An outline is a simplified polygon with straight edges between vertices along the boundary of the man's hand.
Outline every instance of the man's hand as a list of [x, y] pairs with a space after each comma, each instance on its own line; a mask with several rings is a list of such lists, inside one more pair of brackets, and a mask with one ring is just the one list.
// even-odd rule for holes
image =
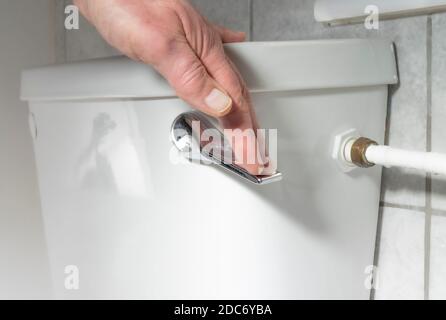
[[[218, 118], [225, 129], [252, 129], [256, 131], [258, 127], [248, 90], [242, 78], [223, 50], [223, 43], [244, 41], [245, 33], [232, 31], [212, 24], [199, 14], [187, 0], [74, 0], [84, 15], [98, 30], [107, 42], [131, 58], [151, 65], [167, 79], [180, 98], [204, 113]], [[253, 148], [248, 148], [249, 143], [257, 146], [255, 135], [248, 138], [236, 130], [232, 136], [227, 137], [229, 141], [237, 146], [234, 150], [236, 158], [245, 159], [239, 164], [252, 174], [258, 175], [264, 173], [264, 157], [260, 156], [264, 152], [256, 150], [255, 163], [247, 163], [248, 153]]]

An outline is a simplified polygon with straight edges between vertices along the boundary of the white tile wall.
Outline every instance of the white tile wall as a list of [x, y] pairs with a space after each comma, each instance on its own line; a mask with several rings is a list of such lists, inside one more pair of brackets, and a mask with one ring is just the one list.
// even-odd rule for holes
[[429, 295], [430, 299], [437, 299], [446, 300], [446, 216], [432, 216], [431, 243], [430, 268], [430, 278]]
[[424, 299], [424, 245], [425, 213], [393, 208], [384, 208], [378, 262], [378, 287], [375, 291], [375, 299], [379, 300], [394, 299]]
[[[436, 152], [441, 152], [446, 153], [446, 50], [446, 13], [432, 15], [432, 104], [432, 150]], [[432, 216], [431, 233], [431, 245], [429, 284], [429, 297], [432, 299], [446, 299], [446, 196], [446, 178], [438, 176], [432, 177], [432, 206], [436, 215]]]
[[[433, 29], [432, 38], [433, 42], [432, 55], [432, 63], [433, 67], [432, 72], [432, 145], [433, 151], [446, 153], [446, 66], [446, 14], [437, 14], [432, 17], [433, 25]], [[432, 198], [432, 204], [433, 208], [446, 211], [446, 178], [438, 177], [434, 177], [433, 181]]]

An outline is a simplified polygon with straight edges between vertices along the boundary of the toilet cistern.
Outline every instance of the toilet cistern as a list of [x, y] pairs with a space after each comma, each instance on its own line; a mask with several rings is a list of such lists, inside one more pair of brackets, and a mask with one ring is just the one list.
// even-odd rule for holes
[[[214, 164], [243, 178], [257, 185], [262, 185], [282, 180], [282, 175], [279, 171], [267, 176], [257, 176], [251, 174], [239, 166], [235, 164], [233, 153], [220, 130], [218, 130], [206, 116], [196, 111], [181, 113], [173, 122], [171, 130], [171, 138], [173, 143], [182, 154], [191, 161], [196, 161], [202, 163], [209, 163]], [[213, 137], [218, 137], [221, 143], [216, 144], [211, 148], [207, 148], [205, 143], [201, 142], [200, 134], [205, 131], [210, 131]], [[200, 130], [193, 130], [193, 122], [199, 122], [200, 126]], [[225, 161], [225, 156], [230, 155], [232, 161]]]

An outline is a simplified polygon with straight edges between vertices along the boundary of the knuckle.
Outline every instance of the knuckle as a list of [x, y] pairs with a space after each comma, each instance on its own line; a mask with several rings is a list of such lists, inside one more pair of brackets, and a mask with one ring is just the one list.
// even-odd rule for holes
[[205, 49], [203, 53], [205, 57], [210, 58], [214, 58], [220, 55], [225, 52], [224, 51], [222, 42], [221, 38], [217, 32], [211, 28], [208, 28], [206, 33], [205, 36]]
[[180, 72], [178, 78], [177, 87], [181, 90], [182, 94], [187, 95], [194, 95], [199, 93], [203, 89], [204, 83], [203, 79], [205, 79], [207, 75], [206, 71], [202, 64], [197, 61], [191, 64], [186, 68]]

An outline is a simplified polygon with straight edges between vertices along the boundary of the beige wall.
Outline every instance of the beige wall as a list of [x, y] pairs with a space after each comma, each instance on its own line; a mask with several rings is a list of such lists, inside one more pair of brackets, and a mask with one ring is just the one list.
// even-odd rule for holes
[[26, 104], [19, 101], [20, 78], [21, 70], [28, 67], [45, 65], [54, 62], [54, 10], [55, 0], [0, 0], [0, 7], [0, 298], [39, 298], [48, 297], [50, 293], [49, 271], [41, 215], [31, 139], [28, 127], [28, 114]]

